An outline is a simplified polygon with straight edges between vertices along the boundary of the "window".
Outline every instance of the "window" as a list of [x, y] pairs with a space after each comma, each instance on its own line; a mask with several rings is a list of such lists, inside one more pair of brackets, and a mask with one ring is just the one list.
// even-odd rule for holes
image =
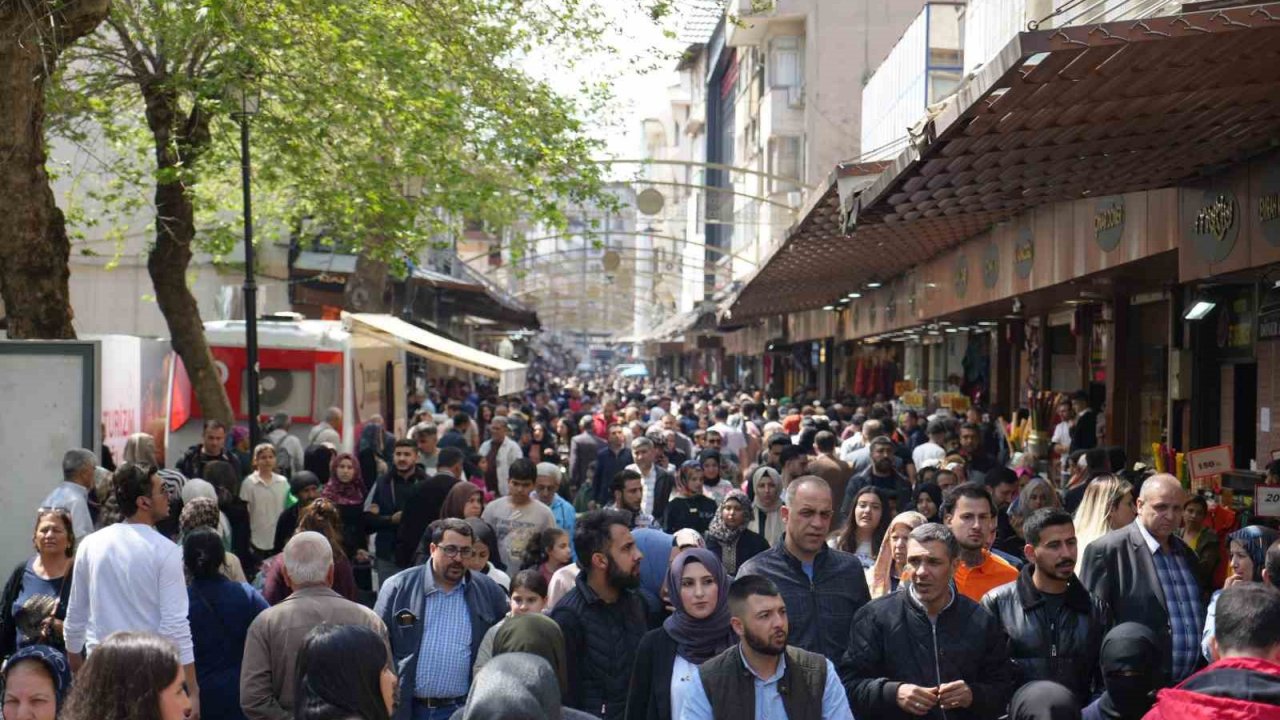
[[[771, 193], [779, 193], [790, 192], [798, 190], [803, 171], [802, 164], [801, 138], [793, 136], [780, 136], [770, 139], [769, 160], [769, 173], [777, 177], [770, 181]], [[793, 183], [784, 179], [794, 179]]]
[[780, 36], [770, 41], [769, 78], [769, 87], [780, 90], [786, 90], [788, 107], [803, 107], [804, 84], [802, 40], [796, 36]]

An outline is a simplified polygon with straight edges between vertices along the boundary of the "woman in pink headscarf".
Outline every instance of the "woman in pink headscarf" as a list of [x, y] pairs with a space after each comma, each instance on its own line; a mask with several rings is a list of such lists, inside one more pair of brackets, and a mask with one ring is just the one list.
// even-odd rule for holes
[[350, 453], [340, 453], [335, 455], [331, 463], [329, 478], [322, 491], [322, 496], [332, 502], [337, 507], [342, 523], [341, 531], [343, 548], [349, 558], [354, 562], [363, 562], [366, 558], [367, 530], [364, 523], [364, 504], [366, 489], [361, 473], [360, 464], [356, 456]]

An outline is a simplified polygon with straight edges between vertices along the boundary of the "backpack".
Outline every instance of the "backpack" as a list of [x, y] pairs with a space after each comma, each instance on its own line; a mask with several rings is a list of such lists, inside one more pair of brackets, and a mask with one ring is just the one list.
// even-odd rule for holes
[[276, 468], [275, 472], [281, 475], [287, 480], [291, 479], [292, 474], [295, 470], [299, 470], [302, 468], [294, 468], [292, 455], [284, 448], [284, 440], [290, 435], [286, 429], [280, 436], [278, 441], [272, 441], [276, 456]]

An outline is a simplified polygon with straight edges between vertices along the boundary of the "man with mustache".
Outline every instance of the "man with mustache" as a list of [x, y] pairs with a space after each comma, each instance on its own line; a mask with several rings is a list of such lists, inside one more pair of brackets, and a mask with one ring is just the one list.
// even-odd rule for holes
[[400, 703], [394, 720], [445, 720], [464, 704], [472, 681], [472, 664], [485, 633], [505, 615], [509, 606], [503, 589], [486, 575], [468, 570], [465, 563], [474, 555], [475, 532], [468, 523], [455, 517], [436, 521], [428, 528], [430, 557], [425, 564], [404, 570], [383, 582], [373, 609], [386, 626], [399, 681]]
[[788, 645], [789, 626], [786, 606], [776, 586], [767, 577], [745, 576], [734, 581], [729, 590], [730, 625], [741, 641], [695, 669], [696, 676], [678, 720], [710, 720], [721, 717], [761, 720], [768, 718], [820, 718], [824, 720], [852, 720], [849, 703], [832, 662], [821, 655]]
[[951, 530], [939, 523], [919, 525], [909, 535], [903, 588], [866, 604], [854, 617], [848, 651], [839, 670], [856, 717], [889, 718], [930, 717], [951, 720], [987, 720], [1003, 716], [1014, 687], [1007, 649], [1007, 638], [994, 617], [975, 602], [956, 591], [952, 584], [962, 549]]
[[1018, 686], [1041, 679], [1058, 682], [1074, 692], [1081, 706], [1091, 698], [1094, 669], [1098, 666], [1101, 643], [1109, 625], [1105, 603], [1092, 597], [1074, 573], [1078, 550], [1072, 515], [1058, 508], [1043, 508], [1032, 513], [1024, 523], [1025, 555], [1028, 561], [1015, 582], [991, 590], [982, 599], [982, 606], [997, 619], [1009, 638], [1009, 654], [1014, 659]]
[[556, 602], [551, 614], [564, 635], [568, 684], [565, 705], [599, 717], [614, 720], [624, 717], [629, 682], [640, 639], [659, 622], [637, 590], [640, 584], [640, 562], [643, 557], [629, 528], [629, 515], [613, 510], [596, 510], [584, 514], [575, 527], [574, 542], [580, 571], [571, 590]]

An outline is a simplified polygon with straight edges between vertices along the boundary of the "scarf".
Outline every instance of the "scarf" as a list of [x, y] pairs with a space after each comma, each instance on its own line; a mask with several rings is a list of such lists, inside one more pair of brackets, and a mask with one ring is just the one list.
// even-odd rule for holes
[[1227, 535], [1229, 542], [1238, 542], [1250, 557], [1253, 564], [1253, 576], [1246, 579], [1261, 583], [1261, 573], [1265, 566], [1265, 560], [1267, 551], [1270, 546], [1280, 535], [1277, 531], [1263, 526], [1251, 525], [1240, 529]]
[[1065, 720], [1080, 719], [1081, 713], [1078, 700], [1072, 692], [1058, 683], [1047, 681], [1038, 681], [1029, 683], [1018, 690], [1014, 695], [1009, 707], [1008, 720]]
[[[663, 627], [677, 644], [678, 653], [687, 660], [699, 665], [735, 643], [736, 637], [730, 626], [730, 613], [728, 607], [728, 578], [722, 565], [712, 552], [701, 548], [691, 548], [680, 553], [672, 562], [667, 578], [668, 599], [674, 608], [674, 613], [664, 621]], [[710, 617], [698, 621], [685, 612], [680, 592], [680, 584], [685, 566], [692, 562], [701, 563], [714, 576], [718, 589], [716, 605]]]
[[894, 567], [893, 554], [891, 547], [891, 537], [894, 530], [898, 525], [906, 525], [913, 529], [919, 527], [929, 521], [922, 514], [914, 511], [907, 511], [897, 515], [890, 523], [882, 541], [881, 547], [872, 570], [870, 588], [872, 598], [878, 598], [888, 594], [892, 591], [894, 573], [902, 571]]
[[1100, 653], [1100, 663], [1107, 691], [1097, 700], [1097, 707], [1101, 716], [1110, 720], [1138, 720], [1153, 706], [1155, 691], [1161, 683], [1155, 676], [1157, 672], [1150, 660], [1158, 655], [1158, 648], [1151, 630], [1139, 623], [1127, 622], [1116, 626], [1104, 638]]
[[537, 613], [523, 615], [509, 617], [502, 622], [494, 638], [492, 652], [494, 658], [505, 653], [529, 653], [545, 659], [555, 672], [562, 696], [568, 694], [567, 666], [565, 646], [563, 636], [556, 622], [545, 615]]
[[72, 674], [66, 656], [60, 651], [47, 645], [33, 644], [20, 648], [10, 656], [3, 666], [3, 676], [7, 681], [9, 671], [19, 663], [30, 660], [40, 663], [52, 678], [55, 692], [55, 705], [57, 710], [61, 710], [72, 683]]
[[933, 502], [936, 508], [933, 516], [926, 518], [926, 522], [939, 522], [943, 500], [941, 488], [935, 483], [928, 482], [918, 485], [913, 492], [912, 504], [913, 508], [917, 504], [916, 500], [921, 493], [927, 494]]
[[[322, 492], [322, 496], [339, 506], [363, 505], [366, 490], [358, 460], [352, 453], [340, 453], [335, 455], [331, 461], [329, 479], [326, 483]], [[337, 476], [337, 465], [344, 459], [352, 463], [354, 470], [354, 475], [351, 481], [347, 483], [341, 482]]]
[[727, 495], [720, 509], [712, 520], [708, 528], [707, 537], [715, 540], [719, 543], [721, 550], [721, 559], [725, 572], [729, 575], [735, 575], [738, 567], [736, 556], [737, 543], [745, 527], [745, 516], [743, 525], [732, 529], [725, 524], [722, 513], [724, 506], [731, 502], [736, 503], [744, 514], [749, 512], [750, 504], [745, 494], [738, 490], [732, 490]]

